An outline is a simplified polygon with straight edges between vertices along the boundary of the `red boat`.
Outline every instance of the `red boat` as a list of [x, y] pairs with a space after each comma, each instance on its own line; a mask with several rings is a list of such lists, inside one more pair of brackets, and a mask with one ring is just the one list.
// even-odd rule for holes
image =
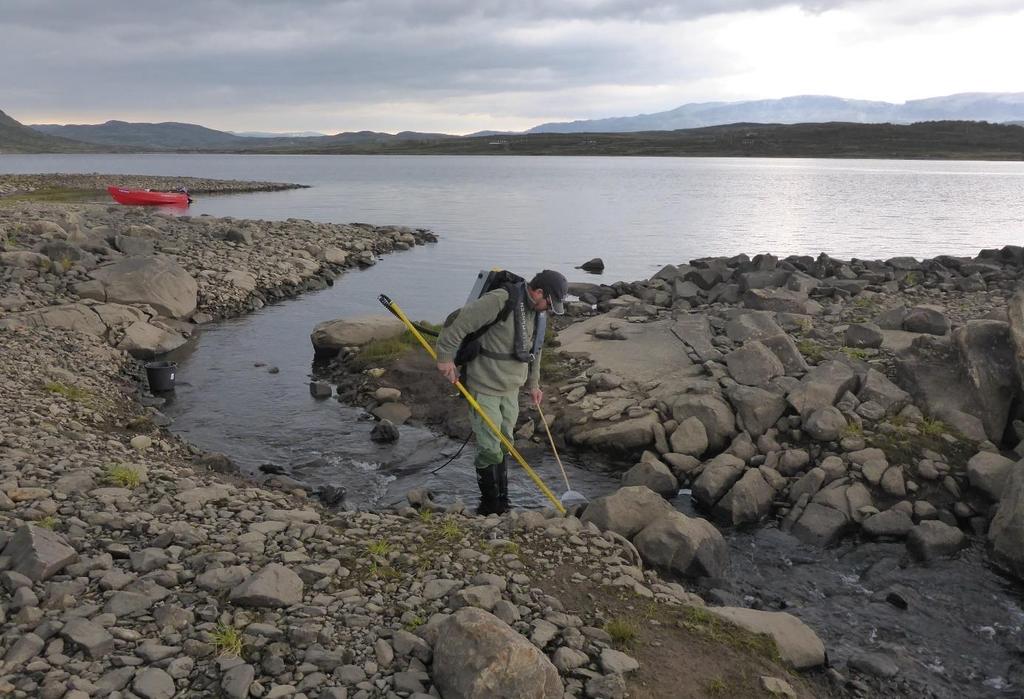
[[187, 192], [164, 192], [145, 190], [131, 190], [111, 186], [106, 189], [114, 200], [123, 205], [166, 205], [182, 207], [187, 207], [192, 201]]

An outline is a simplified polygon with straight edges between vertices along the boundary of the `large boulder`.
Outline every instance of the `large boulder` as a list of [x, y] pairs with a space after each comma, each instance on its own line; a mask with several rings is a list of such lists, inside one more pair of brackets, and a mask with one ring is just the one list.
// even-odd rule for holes
[[808, 298], [807, 294], [784, 289], [750, 289], [743, 294], [743, 304], [749, 309], [811, 315], [820, 315], [823, 310], [821, 304]]
[[682, 421], [671, 434], [669, 440], [672, 452], [699, 457], [706, 451], [708, 444], [707, 433], [702, 422], [697, 417], [691, 417]]
[[670, 498], [676, 495], [679, 487], [677, 479], [668, 466], [654, 459], [646, 459], [636, 464], [623, 475], [622, 486], [644, 486], [664, 497]]
[[854, 371], [847, 365], [837, 361], [828, 361], [820, 364], [810, 370], [801, 380], [799, 385], [786, 398], [801, 416], [805, 418], [818, 408], [832, 406], [845, 392], [855, 390], [857, 381]]
[[785, 397], [779, 393], [755, 387], [737, 385], [728, 389], [726, 394], [729, 401], [736, 410], [736, 417], [740, 427], [752, 437], [757, 438], [771, 428], [786, 411], [788, 406]]
[[966, 535], [958, 528], [937, 520], [926, 520], [919, 524], [910, 531], [907, 540], [907, 547], [910, 553], [916, 558], [923, 561], [928, 561], [939, 557], [953, 555], [967, 544]]
[[148, 359], [171, 351], [185, 344], [186, 340], [180, 333], [170, 330], [161, 324], [157, 325], [141, 321], [136, 321], [124, 329], [124, 335], [116, 345], [117, 348], [127, 351], [133, 356], [140, 359]]
[[270, 563], [249, 577], [231, 591], [229, 598], [231, 602], [239, 606], [258, 607], [286, 607], [300, 603], [302, 599], [304, 585], [300, 577], [288, 567], [275, 563]]
[[1019, 579], [1024, 580], [1024, 459], [1014, 464], [1004, 485], [1002, 496], [988, 532], [988, 537], [993, 556], [997, 563], [1011, 572]]
[[59, 572], [66, 566], [79, 560], [77, 552], [67, 544], [61, 535], [48, 529], [29, 525], [21, 525], [3, 550], [3, 556], [10, 558], [10, 569], [25, 576], [36, 582], [43, 581]]
[[1016, 374], [1016, 362], [1009, 323], [995, 320], [971, 320], [953, 332], [952, 338], [960, 357], [963, 375], [972, 387], [981, 411], [978, 415], [982, 421], [989, 439], [996, 443], [1000, 442], [1006, 429], [1010, 408], [1020, 391], [1019, 380]]
[[763, 344], [755, 339], [748, 342], [742, 347], [726, 355], [725, 360], [729, 373], [734, 380], [741, 384], [751, 386], [762, 386], [768, 383], [771, 379], [785, 374], [785, 369], [778, 357]]
[[770, 513], [774, 494], [774, 490], [759, 469], [748, 469], [732, 487], [725, 496], [720, 499], [714, 508], [716, 520], [735, 526], [759, 521]]
[[692, 486], [692, 496], [700, 505], [708, 509], [712, 508], [742, 476], [746, 466], [742, 460], [730, 454], [725, 453], [718, 456], [706, 463], [703, 470]]
[[713, 453], [724, 449], [735, 432], [735, 418], [729, 405], [720, 396], [709, 394], [684, 394], [676, 397], [672, 404], [672, 413], [674, 419], [681, 423], [688, 418], [695, 417], [703, 424], [708, 438], [708, 447]]
[[662, 497], [645, 486], [626, 486], [609, 495], [598, 498], [589, 504], [580, 518], [583, 523], [593, 522], [599, 529], [613, 531], [630, 539], [658, 517], [674, 510]]
[[910, 402], [910, 395], [895, 384], [882, 373], [873, 368], [867, 371], [857, 396], [862, 403], [872, 401], [878, 404], [890, 415], [897, 413]]
[[834, 406], [825, 406], [814, 410], [804, 420], [803, 427], [808, 436], [817, 441], [837, 441], [847, 426], [847, 421], [841, 412]]
[[744, 343], [750, 340], [763, 338], [783, 334], [783, 330], [775, 320], [773, 313], [762, 311], [746, 311], [737, 313], [726, 325], [725, 332], [728, 337], [735, 342]]
[[784, 332], [782, 333], [761, 338], [760, 342], [775, 354], [783, 366], [786, 376], [802, 376], [808, 369], [808, 364], [791, 336]]
[[330, 358], [336, 356], [343, 347], [355, 347], [364, 345], [376, 340], [387, 340], [401, 335], [405, 330], [404, 323], [393, 316], [376, 315], [325, 321], [317, 324], [310, 336], [315, 355], [319, 358]]
[[162, 315], [174, 318], [186, 318], [196, 310], [198, 285], [186, 270], [170, 258], [161, 256], [141, 257], [130, 257], [115, 263], [99, 267], [91, 272], [91, 276], [99, 285], [81, 286], [80, 295], [102, 301], [130, 304], [149, 304]]
[[750, 632], [770, 635], [775, 642], [783, 661], [800, 670], [819, 666], [825, 663], [825, 648], [823, 643], [813, 630], [794, 616], [783, 612], [774, 612], [732, 607], [708, 607], [707, 611]]
[[840, 539], [850, 527], [850, 520], [847, 515], [831, 507], [811, 501], [806, 507], [793, 528], [792, 533], [803, 542], [823, 547], [831, 545]]
[[589, 423], [573, 429], [566, 435], [571, 443], [593, 449], [601, 449], [625, 452], [649, 446], [654, 442], [655, 425], [660, 424], [657, 414], [652, 412], [642, 416], [605, 424], [599, 423]]
[[1024, 382], [1024, 289], [1015, 293], [1007, 305], [1007, 310], [1011, 339], [1014, 351], [1018, 377]]
[[490, 613], [474, 607], [464, 607], [439, 623], [438, 634], [439, 642], [434, 645], [433, 666], [433, 680], [439, 692], [447, 699], [492, 699], [496, 697], [513, 697], [524, 699], [561, 699], [564, 692], [563, 684], [556, 668], [540, 650], [505, 623]]
[[[979, 441], [989, 438], [987, 434], [985, 424], [978, 416], [985, 412], [974, 384], [965, 374], [968, 369], [963, 366], [960, 354], [950, 339], [926, 335], [921, 335], [913, 341], [909, 348], [897, 354], [896, 368], [897, 383], [911, 395], [915, 404], [928, 414], [949, 424], [967, 438]], [[1001, 441], [1001, 435], [994, 439]]]
[[979, 490], [992, 500], [999, 500], [1002, 494], [1004, 486], [1013, 469], [1014, 461], [993, 452], [982, 451], [974, 455], [967, 463], [967, 473], [971, 486]]
[[856, 348], [877, 348], [881, 346], [883, 342], [883, 335], [879, 326], [873, 323], [856, 323], [848, 326], [844, 334], [844, 345]]
[[725, 573], [728, 562], [728, 547], [721, 534], [710, 522], [700, 518], [692, 518], [673, 510], [661, 515], [645, 527], [633, 541], [639, 553], [649, 565], [686, 577], [706, 577], [719, 578]]
[[6, 266], [27, 269], [35, 269], [45, 271], [49, 271], [51, 264], [50, 258], [43, 254], [27, 251], [12, 251], [8, 252], [0, 252], [0, 267]]
[[671, 331], [690, 347], [698, 356], [701, 361], [716, 360], [721, 359], [721, 353], [712, 343], [712, 333], [709, 320], [706, 314], [691, 313], [679, 315]]
[[930, 305], [922, 305], [911, 308], [903, 317], [903, 329], [909, 332], [937, 335], [941, 336], [947, 334], [950, 328], [950, 322], [945, 316], [941, 307]]

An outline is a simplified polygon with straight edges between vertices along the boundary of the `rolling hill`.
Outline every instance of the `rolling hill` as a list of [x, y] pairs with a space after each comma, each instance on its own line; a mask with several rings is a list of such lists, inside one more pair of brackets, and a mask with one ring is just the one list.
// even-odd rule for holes
[[42, 153], [65, 152], [94, 152], [100, 149], [90, 144], [83, 143], [41, 133], [22, 124], [0, 110], [0, 153]]
[[50, 135], [98, 145], [160, 150], [229, 148], [249, 140], [245, 137], [193, 124], [174, 122], [152, 123], [134, 123], [112, 120], [99, 125], [67, 125], [47, 124], [31, 125], [32, 129]]

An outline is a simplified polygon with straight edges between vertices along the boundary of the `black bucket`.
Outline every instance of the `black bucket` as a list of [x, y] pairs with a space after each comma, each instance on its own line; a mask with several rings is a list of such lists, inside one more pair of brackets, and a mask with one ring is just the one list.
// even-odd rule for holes
[[177, 363], [160, 361], [161, 362], [150, 362], [145, 364], [145, 368], [151, 393], [165, 392], [174, 390]]

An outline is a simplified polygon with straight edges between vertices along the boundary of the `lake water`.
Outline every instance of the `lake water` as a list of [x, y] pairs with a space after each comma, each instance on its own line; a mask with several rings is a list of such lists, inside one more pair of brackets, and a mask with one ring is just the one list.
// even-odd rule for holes
[[[437, 319], [464, 300], [477, 269], [500, 266], [527, 274], [544, 266], [564, 270], [571, 280], [610, 282], [648, 277], [662, 266], [702, 256], [765, 252], [862, 257], [972, 255], [982, 248], [1021, 243], [1024, 232], [1024, 163], [730, 159], [380, 156], [2, 155], [0, 172], [103, 172], [285, 181], [313, 185], [309, 190], [199, 198], [189, 213], [266, 219], [303, 218], [326, 221], [408, 225], [431, 228], [442, 242], [386, 257], [375, 267], [343, 276], [333, 287], [210, 327], [180, 355], [179, 388], [167, 410], [176, 432], [205, 448], [227, 452], [246, 469], [273, 462], [311, 485], [341, 485], [349, 489], [349, 505], [374, 507], [397, 502], [409, 488], [422, 486], [473, 503], [472, 446], [439, 474], [431, 474], [459, 445], [422, 429], [403, 427], [399, 443], [382, 446], [369, 441], [370, 424], [360, 410], [310, 397], [307, 387], [311, 366], [310, 329], [322, 319], [380, 312], [376, 294], [387, 291], [415, 317]], [[855, 546], [851, 541], [830, 552], [812, 549], [768, 527], [754, 533], [727, 532], [733, 562], [727, 578], [737, 603], [788, 609], [819, 631], [838, 665], [863, 648], [901, 657], [902, 697], [1019, 697], [1024, 675], [1019, 666], [1023, 619], [1018, 588], [986, 569], [979, 549], [926, 568], [902, 566], [903, 546]], [[565, 454], [573, 485], [593, 498], [618, 486], [597, 461]], [[558, 471], [553, 459], [538, 446], [526, 456], [558, 493]], [[513, 473], [510, 484], [516, 504], [544, 504], [526, 480]], [[592, 277], [571, 268], [596, 255], [605, 258], [606, 274]], [[891, 591], [910, 601], [902, 612], [884, 600]]]

